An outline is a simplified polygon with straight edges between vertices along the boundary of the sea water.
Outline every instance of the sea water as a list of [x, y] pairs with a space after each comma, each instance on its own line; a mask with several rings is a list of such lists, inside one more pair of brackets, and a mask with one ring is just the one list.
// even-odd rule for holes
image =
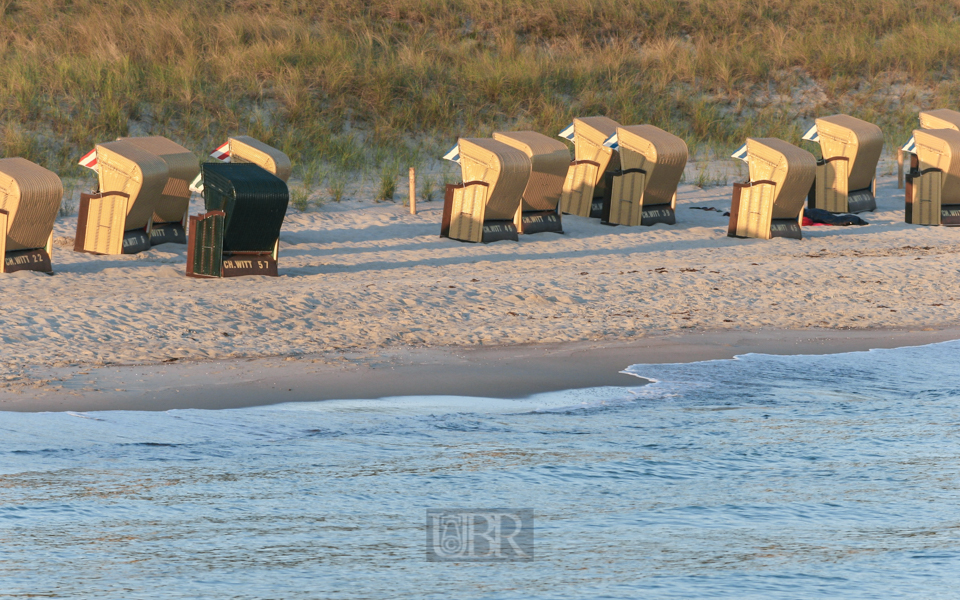
[[[514, 400], [426, 397], [288, 404], [240, 410], [200, 411], [0, 414], [0, 597], [89, 598], [738, 598], [959, 598], [960, 587], [960, 343], [822, 356], [750, 356], [691, 364], [635, 365], [628, 371], [655, 381], [652, 385], [572, 391]], [[535, 560], [516, 562], [428, 562], [425, 557], [425, 510], [452, 507], [531, 507], [535, 518]]]

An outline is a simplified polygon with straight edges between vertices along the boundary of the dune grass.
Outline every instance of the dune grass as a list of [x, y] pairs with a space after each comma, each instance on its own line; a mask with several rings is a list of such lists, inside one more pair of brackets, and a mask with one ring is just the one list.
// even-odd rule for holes
[[204, 155], [234, 132], [254, 136], [289, 153], [302, 177], [364, 169], [375, 174], [435, 158], [460, 136], [484, 136], [499, 128], [530, 128], [554, 135], [576, 115], [605, 114], [624, 123], [652, 123], [681, 135], [699, 156], [731, 151], [748, 135], [781, 137], [797, 143], [803, 124], [818, 115], [842, 111], [879, 123], [887, 134], [887, 151], [907, 137], [920, 108], [959, 108], [960, 8], [955, 2], [884, 0], [397, 0], [374, 2], [362, 0], [192, 0], [0, 0], [0, 140], [4, 156], [25, 156], [68, 176], [80, 171], [75, 161], [95, 143], [124, 135], [163, 134]]

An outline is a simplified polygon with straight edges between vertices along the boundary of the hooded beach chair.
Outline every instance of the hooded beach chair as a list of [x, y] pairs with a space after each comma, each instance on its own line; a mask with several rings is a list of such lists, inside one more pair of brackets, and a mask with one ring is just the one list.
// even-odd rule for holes
[[883, 146], [883, 133], [877, 125], [843, 114], [816, 119], [816, 136], [821, 147], [822, 159], [818, 161], [816, 182], [809, 196], [809, 203], [811, 207], [835, 213], [855, 213], [876, 210], [876, 170]]
[[212, 278], [251, 275], [278, 276], [277, 265], [280, 232], [289, 200], [288, 188], [284, 181], [256, 164], [232, 163], [206, 163], [202, 164], [203, 192], [206, 212], [190, 218], [186, 274], [191, 277]]
[[605, 173], [606, 180], [602, 221], [610, 224], [627, 225], [652, 225], [656, 223], [675, 224], [676, 191], [688, 159], [688, 150], [685, 142], [680, 138], [652, 125], [636, 125], [616, 128], [621, 169]]
[[292, 164], [288, 156], [281, 151], [249, 136], [234, 136], [229, 138], [228, 143], [230, 162], [237, 163], [252, 163], [261, 167], [285, 182], [290, 178], [292, 171]]
[[951, 129], [960, 131], [960, 112], [948, 109], [936, 109], [928, 111], [921, 111], [919, 115], [920, 129]]
[[143, 137], [119, 138], [162, 159], [167, 166], [168, 176], [154, 212], [150, 239], [153, 245], [165, 243], [186, 243], [186, 228], [189, 204], [191, 196], [190, 184], [200, 172], [199, 160], [191, 151], [163, 136], [148, 136]]
[[121, 140], [97, 145], [96, 152], [100, 191], [96, 194], [81, 194], [75, 245], [76, 251], [100, 254], [131, 254], [150, 249], [150, 237], [154, 216], [168, 181], [168, 169], [165, 160], [127, 140]]
[[557, 209], [570, 161], [570, 152], [564, 143], [534, 131], [493, 133], [494, 139], [524, 152], [531, 161], [531, 173], [522, 194], [522, 206], [514, 221], [519, 233], [524, 234], [543, 232], [562, 232], [561, 218]]
[[919, 129], [914, 131], [914, 167], [906, 176], [906, 194], [905, 221], [912, 224], [960, 226], [960, 132], [955, 129]]
[[[902, 178], [904, 154], [909, 155], [909, 172], [906, 177], [905, 204], [906, 204], [905, 221], [912, 224], [956, 226], [960, 225], [960, 213], [952, 191], [956, 183], [949, 175], [949, 159], [939, 168], [944, 172], [941, 176], [930, 170], [935, 162], [940, 162], [931, 153], [931, 145], [939, 147], [946, 143], [949, 148], [949, 134], [938, 142], [927, 138], [927, 146], [923, 152], [927, 158], [922, 168], [915, 134], [898, 155], [898, 187], [903, 187]], [[941, 131], [960, 131], [960, 112], [948, 109], [938, 109], [919, 113], [920, 130]], [[939, 212], [931, 209], [931, 202], [940, 202]], [[934, 191], [938, 186], [942, 190], [938, 201]], [[939, 176], [942, 184], [937, 186], [933, 180]]]
[[462, 173], [462, 183], [446, 187], [441, 229], [441, 236], [464, 241], [485, 243], [501, 240], [518, 240], [518, 231], [514, 221], [521, 208], [521, 198], [531, 173], [531, 159], [524, 152], [502, 142], [487, 138], [461, 138], [458, 143], [459, 157]]
[[23, 158], [0, 158], [0, 259], [0, 273], [27, 270], [52, 272], [51, 260], [53, 227], [63, 196], [63, 188], [60, 178], [53, 172]]
[[[920, 129], [951, 129], [960, 131], [960, 112], [948, 109], [937, 109], [928, 111], [920, 111], [919, 116]], [[904, 185], [904, 162], [909, 154], [909, 171], [916, 172], [919, 165], [914, 146], [913, 136], [904, 147], [898, 150], [898, 189], [902, 189]]]
[[560, 211], [566, 214], [598, 218], [602, 216], [605, 181], [604, 173], [620, 169], [619, 154], [615, 148], [604, 144], [618, 131], [619, 123], [606, 117], [593, 117], [573, 119], [573, 140], [575, 147], [574, 161], [569, 165], [560, 202]]
[[800, 221], [804, 202], [816, 178], [817, 162], [812, 154], [787, 142], [773, 138], [748, 138], [746, 146], [750, 180], [745, 183], [734, 183], [728, 231], [728, 236], [767, 239], [778, 237], [801, 239]]

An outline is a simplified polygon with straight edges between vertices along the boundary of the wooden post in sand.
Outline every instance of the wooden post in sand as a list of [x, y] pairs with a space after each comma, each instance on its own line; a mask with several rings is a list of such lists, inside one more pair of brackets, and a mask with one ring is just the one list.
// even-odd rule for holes
[[414, 167], [410, 167], [409, 172], [409, 197], [410, 215], [417, 215], [416, 206], [416, 176]]
[[903, 164], [904, 160], [904, 152], [902, 148], [897, 150], [898, 176], [898, 189], [903, 189], [904, 185], [904, 168]]

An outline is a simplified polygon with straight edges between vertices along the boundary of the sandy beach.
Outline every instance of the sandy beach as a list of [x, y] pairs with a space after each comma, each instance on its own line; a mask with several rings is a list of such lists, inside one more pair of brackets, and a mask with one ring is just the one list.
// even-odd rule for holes
[[[0, 315], [0, 337], [3, 341], [1, 398], [3, 409], [73, 409], [97, 406], [151, 408], [276, 402], [287, 398], [262, 397], [277, 381], [300, 377], [294, 399], [415, 393], [530, 393], [559, 380], [563, 386], [627, 385], [618, 363], [594, 377], [595, 369], [570, 369], [579, 359], [558, 360], [557, 353], [605, 361], [603, 348], [630, 346], [646, 350], [615, 354], [618, 361], [649, 362], [725, 357], [741, 351], [798, 351], [797, 342], [812, 351], [903, 345], [955, 338], [960, 323], [954, 306], [960, 290], [954, 257], [960, 249], [956, 229], [912, 226], [903, 223], [903, 193], [890, 175], [879, 179], [877, 212], [863, 215], [869, 227], [805, 227], [803, 240], [746, 240], [726, 237], [726, 217], [691, 207], [729, 208], [731, 188], [680, 186], [676, 226], [610, 227], [593, 220], [564, 216], [564, 235], [540, 234], [483, 246], [438, 237], [442, 201], [421, 204], [415, 217], [400, 203], [376, 203], [368, 199], [326, 203], [303, 214], [290, 208], [281, 237], [279, 278], [251, 277], [199, 281], [184, 277], [186, 247], [168, 244], [134, 256], [95, 256], [71, 251], [77, 217], [59, 218], [55, 228], [54, 277], [24, 271], [0, 278], [4, 309]], [[490, 349], [527, 367], [513, 374], [514, 385], [498, 384], [497, 367], [460, 369], [481, 373], [473, 386], [443, 382], [458, 355], [475, 357], [466, 362], [496, 364]], [[364, 371], [380, 366], [420, 361], [441, 366], [416, 369], [409, 384], [365, 384]], [[181, 379], [193, 386], [244, 382], [258, 393], [217, 401], [175, 391]], [[239, 372], [291, 368], [280, 377], [237, 379]], [[127, 374], [143, 366], [151, 372], [138, 388]], [[165, 396], [148, 402], [149, 381]], [[548, 375], [530, 367], [567, 364]], [[123, 400], [124, 390], [143, 390], [139, 400]], [[317, 377], [312, 369], [354, 375]], [[195, 196], [190, 213], [201, 212], [201, 200]]]

